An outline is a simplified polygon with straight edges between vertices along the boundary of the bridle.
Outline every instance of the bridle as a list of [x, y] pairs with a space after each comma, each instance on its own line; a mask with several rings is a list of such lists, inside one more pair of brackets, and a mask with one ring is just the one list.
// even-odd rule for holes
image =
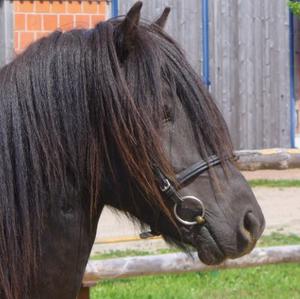
[[[195, 196], [190, 195], [181, 197], [178, 192], [185, 186], [187, 182], [206, 171], [210, 168], [215, 166], [221, 164], [221, 160], [215, 155], [211, 155], [206, 161], [204, 160], [197, 162], [180, 172], [176, 174], [176, 179], [177, 185], [175, 186], [163, 172], [159, 167], [155, 167], [155, 171], [159, 188], [164, 198], [171, 199], [174, 203], [173, 212], [176, 219], [181, 223], [188, 226], [192, 226], [198, 224], [203, 225], [205, 222], [205, 207], [203, 203], [200, 199]], [[187, 200], [192, 201], [201, 207], [201, 213], [195, 217], [195, 220], [193, 221], [186, 220], [181, 217], [178, 212], [178, 208]], [[146, 238], [161, 234], [155, 231], [149, 232], [144, 232], [140, 234], [140, 238]]]
[[[206, 171], [211, 167], [221, 164], [221, 160], [216, 156], [212, 154], [206, 161], [202, 160], [195, 163], [177, 174], [176, 175], [177, 186], [175, 187], [170, 181], [164, 173], [160, 170], [159, 168], [157, 172], [159, 188], [164, 196], [165, 197], [172, 200], [174, 202], [174, 206], [173, 210], [175, 218], [181, 223], [190, 226], [198, 224], [203, 224], [205, 221], [205, 207], [203, 203], [200, 199], [195, 196], [190, 195], [182, 197], [180, 195], [178, 192], [190, 180]], [[202, 213], [196, 216], [194, 221], [188, 221], [181, 218], [178, 213], [178, 207], [183, 204], [185, 200], [190, 200], [201, 206]]]

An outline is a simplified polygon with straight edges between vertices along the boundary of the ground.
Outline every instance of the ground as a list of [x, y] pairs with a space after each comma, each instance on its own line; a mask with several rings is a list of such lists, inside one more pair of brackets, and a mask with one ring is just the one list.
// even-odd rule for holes
[[[300, 188], [268, 188], [260, 187], [258, 188], [253, 188], [255, 194], [260, 204], [266, 219], [266, 229], [265, 234], [269, 234], [271, 232], [278, 231], [286, 233], [295, 233], [300, 235]], [[300, 169], [292, 169], [290, 170], [267, 170], [248, 172], [243, 173], [247, 180], [265, 179], [274, 180], [300, 180]]]
[[247, 180], [263, 179], [276, 180], [300, 180], [300, 169], [296, 168], [298, 169], [282, 170], [270, 170], [250, 171], [244, 171], [243, 174]]
[[275, 231], [285, 233], [294, 233], [300, 235], [300, 188], [263, 188], [254, 188], [254, 192], [257, 198], [265, 216], [266, 222], [266, 226], [265, 235]]

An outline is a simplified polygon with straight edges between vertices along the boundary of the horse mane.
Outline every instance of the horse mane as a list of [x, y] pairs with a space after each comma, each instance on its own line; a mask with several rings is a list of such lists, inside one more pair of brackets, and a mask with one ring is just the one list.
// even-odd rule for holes
[[[0, 257], [0, 297], [7, 299], [29, 298], [30, 290], [34, 285], [41, 247], [40, 241], [43, 230], [43, 219], [46, 207], [54, 205], [58, 194], [68, 198], [70, 185], [77, 190], [88, 190], [91, 218], [101, 197], [103, 182], [108, 176], [118, 188], [116, 161], [132, 184], [155, 209], [160, 209], [170, 218], [169, 213], [157, 187], [152, 165], [159, 165], [163, 171], [173, 177], [172, 169], [163, 152], [159, 137], [160, 124], [163, 111], [163, 84], [167, 84], [173, 94], [178, 96], [191, 122], [199, 152], [205, 159], [211, 152], [219, 155], [221, 159], [231, 154], [232, 148], [224, 120], [210, 96], [174, 41], [157, 27], [145, 23], [140, 26], [135, 44], [130, 53], [124, 53], [118, 47], [118, 32], [119, 20], [110, 20], [99, 24], [92, 30], [74, 30], [64, 33], [57, 31], [31, 45], [12, 62], [0, 69]], [[138, 206], [138, 197], [133, 199]]]

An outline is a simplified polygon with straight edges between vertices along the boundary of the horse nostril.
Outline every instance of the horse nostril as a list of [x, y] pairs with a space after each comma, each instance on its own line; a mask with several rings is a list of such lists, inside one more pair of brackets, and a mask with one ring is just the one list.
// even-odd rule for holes
[[250, 234], [250, 238], [256, 240], [259, 238], [260, 234], [260, 227], [258, 218], [251, 212], [247, 212], [245, 215], [243, 223], [244, 229]]
[[253, 213], [254, 212], [247, 212], [242, 220], [240, 224], [240, 229], [238, 230], [237, 237], [237, 246], [239, 254], [238, 256], [240, 256], [251, 251], [255, 245], [256, 242], [260, 235], [260, 227], [259, 222], [257, 218]]

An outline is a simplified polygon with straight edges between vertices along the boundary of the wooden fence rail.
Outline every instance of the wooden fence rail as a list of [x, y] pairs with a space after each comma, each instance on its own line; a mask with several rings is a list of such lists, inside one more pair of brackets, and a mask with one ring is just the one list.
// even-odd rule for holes
[[238, 162], [238, 166], [240, 170], [246, 170], [251, 171], [268, 169], [271, 170], [283, 170], [295, 168], [300, 168], [300, 149], [285, 149], [280, 148], [276, 149], [252, 150], [235, 151], [239, 158]]
[[216, 266], [208, 266], [199, 261], [196, 253], [192, 253], [192, 258], [183, 253], [166, 254], [151, 256], [144, 256], [121, 258], [106, 260], [94, 261], [90, 261], [87, 266], [83, 281], [83, 287], [90, 287], [105, 279], [112, 279], [145, 275], [192, 272], [208, 271], [214, 269], [220, 269], [241, 268], [272, 264], [287, 263], [300, 263], [300, 245], [291, 245], [289, 246], [283, 246], [260, 248], [255, 249], [249, 254], [236, 260], [228, 260], [221, 264]]

